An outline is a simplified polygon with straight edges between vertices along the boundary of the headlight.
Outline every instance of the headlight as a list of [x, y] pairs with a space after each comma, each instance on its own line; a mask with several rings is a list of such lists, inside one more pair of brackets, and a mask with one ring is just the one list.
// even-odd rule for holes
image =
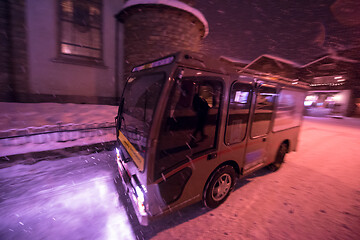
[[145, 216], [147, 215], [145, 211], [145, 206], [144, 201], [145, 201], [143, 192], [142, 191], [139, 186], [136, 186], [135, 189], [137, 197], [136, 198], [136, 203], [137, 201], [138, 208], [140, 215]]
[[116, 150], [116, 160], [118, 161], [123, 160], [121, 158], [120, 151], [117, 147]]

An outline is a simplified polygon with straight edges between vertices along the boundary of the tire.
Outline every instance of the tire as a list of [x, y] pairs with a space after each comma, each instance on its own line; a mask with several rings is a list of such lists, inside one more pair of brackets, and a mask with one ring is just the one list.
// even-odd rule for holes
[[221, 167], [214, 172], [211, 176], [204, 190], [203, 197], [203, 203], [206, 207], [211, 208], [216, 208], [226, 200], [230, 194], [233, 189], [236, 180], [236, 176], [234, 168], [228, 165]]
[[269, 165], [268, 164], [268, 169], [273, 172], [277, 171], [281, 166], [284, 161], [285, 156], [288, 150], [288, 145], [286, 143], [282, 143], [280, 146], [275, 158], [275, 161]]

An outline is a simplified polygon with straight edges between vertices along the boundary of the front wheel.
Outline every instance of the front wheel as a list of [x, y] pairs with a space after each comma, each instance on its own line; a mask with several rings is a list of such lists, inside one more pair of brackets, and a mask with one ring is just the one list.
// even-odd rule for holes
[[268, 168], [269, 170], [274, 172], [278, 170], [281, 166], [284, 161], [285, 156], [288, 150], [288, 147], [286, 143], [282, 143], [279, 148], [279, 149], [275, 158], [275, 161], [269, 165], [268, 164]]
[[206, 186], [204, 190], [203, 201], [204, 205], [210, 208], [216, 208], [226, 200], [232, 190], [235, 183], [236, 176], [235, 171], [233, 167], [227, 165], [220, 168], [215, 171]]

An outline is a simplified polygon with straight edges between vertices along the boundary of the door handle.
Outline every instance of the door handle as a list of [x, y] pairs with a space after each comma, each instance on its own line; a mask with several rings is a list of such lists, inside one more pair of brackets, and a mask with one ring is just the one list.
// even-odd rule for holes
[[213, 159], [217, 157], [217, 153], [212, 153], [207, 156], [207, 160], [209, 160]]

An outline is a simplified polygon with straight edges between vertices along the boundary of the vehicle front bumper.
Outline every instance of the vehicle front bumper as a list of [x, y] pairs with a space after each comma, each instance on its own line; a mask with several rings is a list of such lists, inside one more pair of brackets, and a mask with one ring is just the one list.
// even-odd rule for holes
[[140, 213], [138, 206], [137, 195], [135, 188], [136, 190], [136, 184], [133, 180], [132, 176], [130, 176], [126, 170], [123, 162], [120, 155], [120, 157], [118, 157], [119, 154], [117, 153], [116, 161], [118, 166], [118, 169], [123, 187], [124, 187], [125, 193], [129, 198], [131, 202], [135, 212], [138, 220], [141, 225], [147, 226], [148, 224], [148, 218], [149, 218], [147, 213]]

